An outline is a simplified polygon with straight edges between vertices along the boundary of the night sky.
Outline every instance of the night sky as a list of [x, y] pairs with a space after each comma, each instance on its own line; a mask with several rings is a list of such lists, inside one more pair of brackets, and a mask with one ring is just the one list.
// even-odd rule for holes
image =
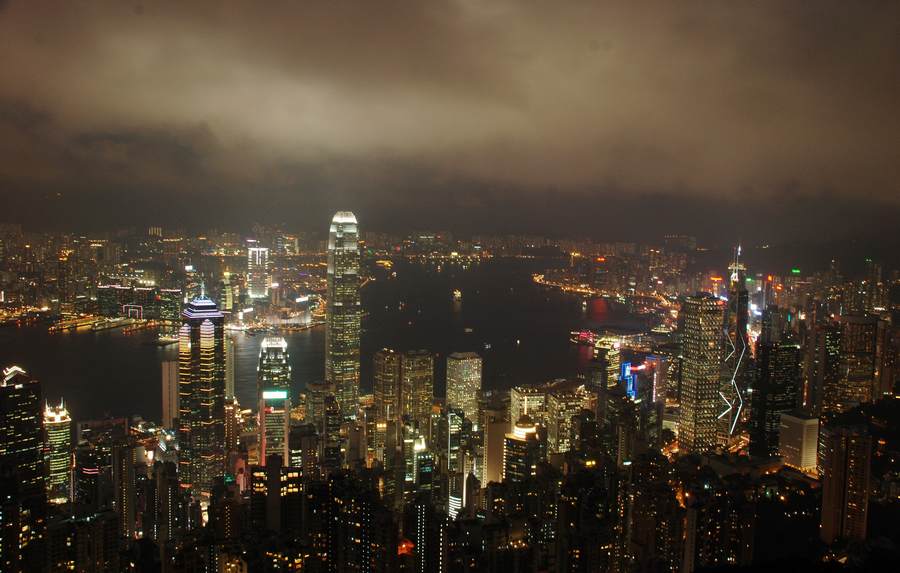
[[256, 221], [323, 230], [335, 209], [352, 209], [367, 229], [397, 232], [418, 228], [489, 232], [531, 231], [635, 239], [685, 231], [713, 240], [834, 241], [852, 238], [884, 245], [900, 236], [900, 1], [615, 2], [467, 0], [447, 2], [167, 2], [161, 3], [0, 1], [0, 218], [38, 229], [106, 229], [151, 223], [192, 228], [248, 229]]

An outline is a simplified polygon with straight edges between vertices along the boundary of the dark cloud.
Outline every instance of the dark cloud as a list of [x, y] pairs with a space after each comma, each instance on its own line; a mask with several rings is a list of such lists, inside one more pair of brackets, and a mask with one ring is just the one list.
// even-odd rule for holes
[[[773, 224], [780, 217], [829, 219], [848, 235], [858, 227], [842, 219], [848, 204], [857, 212], [897, 213], [900, 195], [900, 109], [899, 2], [532, 2], [459, 0], [448, 2], [293, 2], [89, 3], [9, 2], [0, 6], [0, 192], [13, 204], [40, 208], [42, 198], [64, 193], [88, 202], [124, 196], [159, 217], [158, 199], [216, 198], [214, 213], [220, 219], [278, 216], [303, 222], [341, 203], [387, 225], [462, 226], [513, 212], [519, 225], [555, 230], [602, 221], [591, 233], [617, 229], [622, 217], [663, 204], [674, 210], [655, 227], [700, 225], [712, 230], [722, 225], [695, 216], [697, 205], [717, 204], [713, 211], [755, 213], [785, 237], [814, 232], [814, 226]], [[435, 225], [420, 221], [433, 209]]]

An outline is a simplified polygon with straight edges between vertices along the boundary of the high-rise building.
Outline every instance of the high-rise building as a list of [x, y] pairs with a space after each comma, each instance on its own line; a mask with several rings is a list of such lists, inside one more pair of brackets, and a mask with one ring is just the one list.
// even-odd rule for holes
[[779, 452], [784, 464], [807, 474], [816, 474], [818, 440], [819, 418], [800, 412], [780, 414], [779, 443]]
[[382, 420], [397, 420], [400, 415], [400, 385], [401, 355], [393, 350], [385, 348], [376, 352], [373, 359], [374, 402], [377, 417]]
[[223, 474], [225, 458], [225, 366], [224, 317], [211, 299], [199, 297], [193, 300], [182, 313], [182, 324], [179, 330], [179, 475], [183, 485], [190, 488], [195, 496], [210, 494], [214, 478]]
[[46, 497], [43, 458], [43, 421], [40, 383], [18, 366], [11, 366], [4, 369], [0, 378], [0, 571], [43, 570], [43, 548], [46, 530]]
[[424, 349], [414, 351], [408, 351], [403, 354], [401, 366], [401, 397], [403, 406], [402, 413], [420, 424], [420, 427], [425, 428], [430, 417], [433, 402], [434, 358], [432, 354]]
[[834, 321], [813, 324], [806, 346], [805, 369], [805, 378], [806, 386], [804, 394], [804, 405], [806, 409], [816, 416], [823, 413], [840, 411], [841, 396], [840, 383], [841, 332], [840, 324]]
[[822, 499], [822, 517], [820, 533], [823, 541], [829, 544], [838, 540], [851, 541], [864, 541], [866, 537], [871, 466], [872, 439], [864, 427], [824, 426], [820, 431], [819, 455], [821, 459]]
[[111, 452], [112, 470], [112, 479], [114, 499], [114, 507], [119, 519], [119, 530], [120, 536], [126, 539], [133, 539], [136, 534], [136, 527], [137, 504], [135, 476], [136, 453], [134, 444], [126, 439], [113, 444]]
[[225, 341], [225, 354], [226, 358], [225, 377], [225, 394], [226, 398], [234, 398], [235, 394], [235, 346], [234, 339], [230, 336], [226, 336]]
[[722, 445], [729, 443], [736, 435], [745, 410], [745, 399], [750, 383], [749, 377], [752, 371], [750, 364], [752, 353], [749, 341], [748, 325], [749, 317], [749, 294], [746, 287], [745, 267], [739, 260], [742, 247], [738, 246], [735, 252], [735, 260], [729, 267], [730, 275], [728, 299], [725, 311], [725, 321], [723, 349], [724, 357], [721, 363], [721, 375], [719, 391], [717, 426], [717, 441]]
[[273, 454], [280, 455], [284, 464], [288, 463], [287, 442], [291, 402], [290, 398], [291, 370], [286, 339], [279, 337], [266, 337], [261, 344], [258, 367], [259, 433], [259, 463], [264, 466], [268, 457]]
[[461, 409], [466, 417], [473, 422], [478, 423], [478, 407], [482, 378], [482, 359], [477, 353], [471, 352], [459, 353], [451, 353], [447, 358], [446, 379], [446, 386], [447, 406]]
[[750, 454], [765, 457], [773, 456], [778, 453], [780, 420], [781, 415], [792, 411], [799, 407], [801, 370], [801, 347], [788, 335], [777, 341], [763, 340], [757, 345], [756, 378], [751, 396]]
[[260, 247], [256, 241], [250, 241], [247, 250], [248, 255], [247, 270], [247, 281], [248, 293], [251, 299], [256, 299], [267, 298], [269, 294], [269, 249], [264, 247]]
[[323, 473], [330, 475], [341, 468], [343, 461], [342, 443], [340, 432], [343, 416], [336, 398], [333, 394], [329, 394], [324, 397], [323, 428], [320, 441], [321, 452], [320, 457]]
[[521, 482], [536, 474], [537, 465], [546, 458], [546, 442], [542, 435], [540, 426], [536, 425], [528, 415], [523, 415], [515, 424], [511, 433], [506, 434], [504, 441], [503, 456], [503, 470], [502, 477], [503, 481]]
[[169, 429], [174, 428], [179, 413], [178, 362], [175, 360], [167, 360], [162, 362], [162, 426]]
[[45, 446], [48, 457], [47, 491], [49, 500], [55, 503], [63, 503], [70, 500], [71, 495], [72, 471], [72, 435], [71, 418], [62, 400], [57, 406], [45, 405], [44, 414]]
[[262, 390], [259, 403], [259, 459], [260, 465], [266, 465], [266, 459], [273, 455], [278, 455], [283, 460], [288, 460], [288, 440], [290, 413], [290, 401], [288, 391], [283, 389]]
[[876, 357], [878, 318], [873, 315], [846, 315], [840, 317], [841, 333], [840, 368], [840, 377], [838, 381], [837, 403], [832, 405], [832, 410], [840, 412], [846, 411], [858, 404], [873, 401], [876, 373]]
[[361, 318], [359, 269], [361, 264], [358, 243], [358, 226], [356, 218], [352, 212], [340, 211], [334, 215], [329, 231], [327, 273], [325, 376], [326, 382], [334, 385], [337, 399], [343, 418], [355, 418], [358, 408], [360, 356], [360, 322]]
[[584, 403], [584, 394], [570, 383], [564, 383], [548, 392], [546, 400], [547, 408], [547, 429], [548, 451], [552, 453], [565, 453], [571, 449], [571, 441], [573, 434], [573, 418], [581, 413]]
[[544, 423], [546, 414], [546, 389], [543, 387], [529, 386], [517, 386], [510, 389], [509, 420], [509, 424], [508, 429], [511, 430], [514, 425], [523, 415], [527, 415], [537, 423]]
[[700, 293], [685, 298], [681, 311], [683, 329], [681, 334], [682, 350], [682, 384], [678, 434], [679, 450], [688, 453], [701, 453], [711, 450], [716, 444], [716, 416], [722, 399], [719, 395], [721, 356], [720, 334], [723, 322], [723, 302], [710, 294]]
[[448, 501], [447, 508], [450, 519], [454, 519], [462, 507], [464, 491], [464, 485], [465, 474], [463, 466], [464, 453], [462, 447], [463, 424], [465, 417], [462, 410], [449, 407], [446, 414], [447, 432], [447, 465], [448, 487]]

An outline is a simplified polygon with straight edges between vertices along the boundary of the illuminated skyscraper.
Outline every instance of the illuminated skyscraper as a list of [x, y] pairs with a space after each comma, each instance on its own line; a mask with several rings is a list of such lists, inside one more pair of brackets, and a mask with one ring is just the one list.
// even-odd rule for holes
[[478, 420], [478, 402], [481, 390], [482, 374], [482, 359], [477, 353], [469, 352], [465, 353], [452, 353], [447, 358], [446, 383], [447, 406], [461, 409], [467, 419], [477, 424]]
[[204, 297], [198, 297], [192, 301], [182, 313], [182, 324], [179, 330], [179, 475], [183, 485], [189, 486], [195, 496], [208, 495], [211, 491], [213, 480], [223, 473], [225, 453], [225, 366], [224, 317], [213, 301]]
[[749, 308], [749, 294], [746, 287], [745, 266], [739, 262], [742, 247], [738, 246], [735, 252], [735, 260], [729, 267], [730, 273], [729, 291], [725, 317], [724, 342], [723, 346], [724, 358], [722, 365], [718, 404], [718, 433], [717, 440], [723, 445], [731, 440], [738, 430], [738, 426], [745, 414], [745, 402], [749, 385], [750, 361], [752, 356], [748, 332]]
[[45, 405], [44, 414], [45, 446], [48, 453], [48, 471], [47, 490], [50, 501], [56, 503], [69, 501], [71, 491], [72, 442], [71, 433], [71, 418], [62, 401], [58, 406]]
[[774, 342], [765, 337], [757, 344], [756, 377], [753, 388], [750, 427], [750, 454], [765, 457], [776, 455], [778, 451], [780, 419], [781, 415], [793, 411], [799, 406], [801, 370], [801, 347], [788, 335]]
[[447, 431], [447, 460], [448, 482], [448, 515], [453, 520], [462, 507], [465, 474], [463, 470], [463, 463], [464, 453], [462, 449], [462, 439], [464, 415], [461, 409], [448, 408], [446, 415]]
[[353, 212], [341, 211], [334, 215], [331, 223], [328, 242], [325, 373], [326, 382], [334, 385], [337, 400], [344, 419], [355, 418], [358, 409], [360, 354], [360, 283], [359, 278], [360, 256], [358, 244], [358, 224]]
[[269, 278], [268, 274], [269, 260], [268, 261], [269, 249], [264, 247], [259, 247], [256, 241], [252, 241], [248, 247], [247, 280], [248, 293], [251, 299], [262, 298], [267, 298], [269, 294]]
[[374, 399], [377, 418], [383, 420], [397, 420], [400, 415], [400, 386], [401, 355], [393, 350], [385, 348], [376, 352], [373, 359]]
[[287, 437], [289, 424], [291, 371], [287, 349], [287, 341], [283, 338], [268, 337], [263, 340], [260, 351], [258, 370], [259, 420], [259, 455], [260, 465], [265, 465], [267, 456], [274, 454], [282, 456], [282, 461], [286, 464], [288, 460], [287, 447]]
[[838, 403], [834, 409], [838, 411], [845, 411], [860, 403], [872, 402], [875, 389], [878, 318], [873, 315], [846, 315], [840, 317], [841, 339], [839, 397]]
[[401, 367], [401, 396], [403, 407], [402, 413], [418, 423], [421, 428], [426, 428], [429, 420], [434, 399], [433, 392], [434, 366], [434, 356], [426, 350], [417, 350], [404, 352]]
[[43, 441], [41, 398], [41, 388], [39, 382], [29, 376], [18, 365], [3, 369], [0, 379], [0, 571], [43, 570], [43, 545], [46, 529], [46, 495], [42, 449]]
[[714, 448], [716, 437], [716, 418], [722, 399], [718, 393], [721, 368], [721, 330], [723, 322], [723, 302], [712, 295], [700, 293], [685, 298], [681, 311], [683, 326], [681, 335], [682, 347], [682, 386], [678, 436], [679, 450], [688, 453], [703, 453]]
[[504, 441], [502, 475], [502, 481], [521, 482], [536, 474], [537, 465], [546, 458], [546, 445], [545, 440], [540, 431], [541, 427], [536, 425], [528, 415], [523, 415], [515, 424], [511, 433], [506, 434]]

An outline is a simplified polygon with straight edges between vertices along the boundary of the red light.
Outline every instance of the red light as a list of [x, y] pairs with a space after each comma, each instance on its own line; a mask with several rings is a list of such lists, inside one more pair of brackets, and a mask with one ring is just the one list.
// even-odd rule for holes
[[407, 539], [403, 539], [398, 545], [398, 555], [413, 555], [415, 546], [413, 542]]

